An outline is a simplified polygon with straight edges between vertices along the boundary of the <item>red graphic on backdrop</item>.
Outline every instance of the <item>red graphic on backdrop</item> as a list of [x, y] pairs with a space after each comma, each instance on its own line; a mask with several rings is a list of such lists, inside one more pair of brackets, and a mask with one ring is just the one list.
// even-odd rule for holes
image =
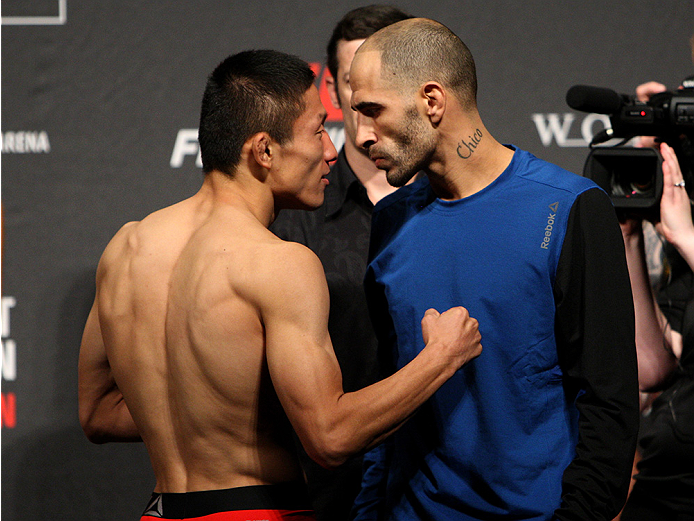
[[14, 393], [1, 393], [1, 420], [2, 428], [16, 428], [16, 397]]
[[[2, 393], [2, 403], [0, 403], [0, 426], [3, 428], [14, 429], [17, 425], [17, 398], [14, 393]], [[2, 276], [5, 272], [5, 205], [0, 203], [0, 247], [2, 251], [0, 254], [0, 264], [2, 264], [2, 270], [0, 270], [0, 288], [2, 288]], [[3, 366], [2, 371], [4, 380], [5, 376], [5, 336], [4, 332], [5, 326], [3, 326], [2, 345], [3, 352], [2, 362]], [[8, 371], [10, 371], [9, 365], [14, 364], [14, 356], [11, 360], [7, 360], [8, 366]], [[7, 349], [14, 347], [8, 345]], [[3, 321], [5, 315], [3, 310]], [[7, 327], [9, 331], [9, 323]], [[9, 314], [9, 308], [7, 312]]]
[[327, 112], [327, 122], [343, 121], [342, 113], [341, 109], [334, 107], [330, 99], [330, 97], [326, 83], [326, 79], [331, 76], [330, 72], [327, 67], [323, 68], [320, 63], [312, 62], [310, 66], [319, 82], [318, 87], [320, 98]]

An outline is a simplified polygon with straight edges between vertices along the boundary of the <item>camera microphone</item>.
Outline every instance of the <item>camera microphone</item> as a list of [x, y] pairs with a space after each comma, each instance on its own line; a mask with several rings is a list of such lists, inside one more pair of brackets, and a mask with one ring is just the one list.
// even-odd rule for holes
[[584, 112], [604, 114], [614, 114], [618, 112], [624, 104], [623, 97], [619, 94], [611, 89], [584, 85], [577, 85], [570, 88], [567, 93], [566, 98], [567, 104], [572, 108]]

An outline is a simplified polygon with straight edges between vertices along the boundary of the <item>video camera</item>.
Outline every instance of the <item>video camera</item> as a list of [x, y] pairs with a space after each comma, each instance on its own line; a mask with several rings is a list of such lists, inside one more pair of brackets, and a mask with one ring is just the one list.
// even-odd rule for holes
[[[591, 151], [585, 163], [583, 175], [591, 179], [608, 193], [618, 213], [626, 213], [657, 221], [663, 184], [662, 169], [662, 159], [657, 149], [622, 146], [630, 139], [637, 136], [653, 136], [674, 148], [686, 179], [693, 163], [694, 153], [692, 146], [694, 139], [694, 75], [683, 82], [683, 89], [654, 94], [647, 102], [639, 102], [633, 97], [617, 93], [610, 89], [581, 85], [572, 86], [566, 94], [567, 105], [576, 110], [609, 115], [611, 127], [596, 134], [590, 144]], [[613, 147], [594, 147], [615, 138], [622, 138], [621, 142]]]

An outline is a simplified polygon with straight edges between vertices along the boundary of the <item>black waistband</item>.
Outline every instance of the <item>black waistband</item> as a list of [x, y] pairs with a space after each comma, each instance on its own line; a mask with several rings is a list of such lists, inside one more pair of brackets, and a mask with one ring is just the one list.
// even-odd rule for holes
[[200, 491], [183, 493], [154, 493], [143, 515], [165, 518], [183, 518], [200, 517], [224, 511], [269, 509], [278, 510], [310, 510], [310, 505], [305, 484], [301, 483], [284, 483], [286, 484], [250, 486], [219, 490]]

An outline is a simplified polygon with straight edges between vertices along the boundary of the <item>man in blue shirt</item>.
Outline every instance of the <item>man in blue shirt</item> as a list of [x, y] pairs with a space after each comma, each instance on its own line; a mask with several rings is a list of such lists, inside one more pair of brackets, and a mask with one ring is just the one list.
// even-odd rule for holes
[[[489, 134], [476, 108], [476, 68], [468, 48], [449, 29], [432, 20], [414, 19], [396, 23], [372, 35], [356, 53], [351, 69], [352, 107], [358, 111], [357, 141], [394, 186], [404, 186], [375, 206], [366, 288], [382, 356], [391, 372], [403, 366], [423, 348], [415, 320], [424, 308], [463, 305], [478, 319], [486, 350], [447, 382], [398, 433], [367, 455], [363, 487], [356, 504], [357, 519], [421, 520], [610, 520], [620, 511], [627, 493], [638, 426], [638, 396], [633, 309], [621, 235], [609, 197], [591, 181], [565, 171], [515, 147], [502, 145]], [[404, 187], [419, 169], [427, 175]]]

